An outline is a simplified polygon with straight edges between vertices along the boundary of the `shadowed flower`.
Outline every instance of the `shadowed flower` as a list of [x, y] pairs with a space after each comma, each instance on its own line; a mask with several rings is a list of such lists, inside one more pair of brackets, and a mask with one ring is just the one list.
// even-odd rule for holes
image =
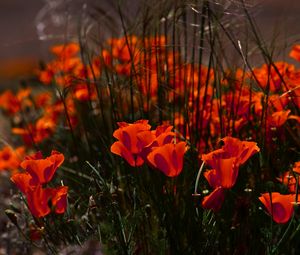
[[269, 193], [265, 193], [260, 196], [259, 199], [264, 205], [268, 212], [276, 223], [283, 223], [281, 224], [288, 222], [292, 216], [294, 209], [295, 195], [283, 195], [277, 192], [274, 192], [270, 194]]
[[206, 195], [202, 201], [202, 207], [206, 209], [210, 209], [214, 211], [214, 212], [218, 212], [221, 208], [222, 205], [225, 198], [225, 188], [224, 190], [221, 186], [217, 188], [207, 196]]

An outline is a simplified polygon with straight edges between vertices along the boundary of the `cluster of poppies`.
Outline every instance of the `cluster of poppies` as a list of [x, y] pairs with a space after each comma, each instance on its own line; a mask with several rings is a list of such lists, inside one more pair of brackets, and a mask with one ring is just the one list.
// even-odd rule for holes
[[222, 139], [224, 144], [221, 148], [213, 151], [207, 154], [202, 154], [202, 160], [205, 164], [209, 165], [212, 169], [204, 173], [204, 176], [208, 182], [210, 186], [214, 189], [212, 193], [207, 196], [203, 198], [202, 204], [203, 208], [207, 209], [211, 209], [216, 212], [220, 209], [224, 200], [225, 196], [225, 191], [232, 188], [235, 184], [238, 176], [239, 167], [245, 163], [251, 156], [260, 151], [259, 148], [255, 142], [245, 141], [240, 141], [239, 139], [231, 137], [226, 137]]
[[167, 176], [172, 177], [178, 176], [181, 172], [183, 167], [183, 161], [184, 155], [187, 149], [186, 142], [180, 141], [175, 132], [172, 131], [173, 127], [167, 124], [159, 126], [154, 130], [150, 130], [151, 128], [147, 120], [139, 120], [131, 124], [124, 122], [118, 122], [119, 129], [114, 131], [113, 135], [117, 140], [111, 147], [111, 152], [122, 157], [132, 166], [141, 166], [145, 162], [151, 167], [161, 171]]
[[[55, 188], [45, 187], [52, 179], [57, 169], [64, 162], [64, 155], [56, 151], [52, 151], [51, 155], [45, 158], [44, 159], [40, 151], [33, 155], [25, 157], [24, 161], [19, 165], [26, 171], [22, 173], [16, 173], [12, 175], [11, 180], [25, 196], [27, 200], [28, 207], [32, 215], [38, 218], [43, 217], [49, 214], [52, 208], [56, 214], [61, 214], [65, 212], [67, 205], [67, 198], [68, 186], [62, 186]], [[51, 204], [51, 209], [49, 204]]]
[[[85, 62], [80, 53], [80, 46], [74, 42], [64, 45], [57, 45], [51, 48], [54, 59], [45, 64], [44, 68], [38, 72], [38, 77], [48, 91], [40, 93], [25, 87], [17, 92], [7, 90], [0, 95], [0, 107], [12, 120], [12, 134], [21, 136], [26, 146], [14, 150], [4, 146], [0, 152], [0, 169], [16, 170], [20, 165], [26, 172], [13, 175], [12, 179], [26, 197], [29, 208], [34, 216], [41, 217], [50, 213], [49, 200], [56, 213], [65, 212], [67, 187], [49, 188], [45, 186], [52, 178], [55, 171], [63, 163], [63, 155], [55, 152], [45, 159], [39, 154], [27, 158], [21, 162], [27, 148], [53, 138], [58, 126], [67, 126], [72, 130], [76, 128], [75, 137], [80, 131], [86, 116], [80, 116], [80, 109], [89, 109], [92, 115], [102, 115], [103, 120], [113, 121], [108, 125], [114, 125], [114, 120], [125, 118], [138, 112], [139, 116], [147, 116], [154, 122], [158, 121], [157, 116], [162, 120], [170, 120], [186, 140], [182, 140], [169, 124], [162, 125], [153, 130], [146, 120], [140, 120], [133, 123], [118, 122], [119, 128], [112, 134], [117, 140], [111, 147], [111, 152], [124, 158], [130, 166], [137, 167], [146, 164], [170, 177], [178, 176], [182, 172], [184, 155], [187, 149], [187, 140], [195, 147], [204, 163], [212, 168], [203, 174], [213, 191], [203, 199], [202, 206], [216, 212], [220, 210], [227, 191], [235, 185], [240, 167], [259, 149], [255, 142], [241, 141], [234, 137], [249, 137], [253, 140], [265, 139], [265, 144], [270, 150], [275, 140], [279, 145], [290, 133], [296, 141], [299, 134], [300, 118], [298, 114], [300, 105], [300, 71], [295, 65], [284, 62], [276, 62], [246, 71], [241, 69], [219, 72], [211, 66], [206, 66], [195, 63], [184, 63], [181, 53], [175, 48], [169, 47], [171, 39], [164, 36], [158, 36], [141, 38], [133, 35], [109, 39], [101, 50]], [[260, 199], [265, 205], [270, 214], [275, 215], [276, 207], [268, 205], [277, 201], [282, 208], [282, 200], [295, 202], [296, 184], [298, 176], [294, 170], [293, 175], [286, 173], [280, 178], [292, 194], [282, 195], [278, 193], [264, 194]], [[300, 46], [295, 44], [289, 56], [300, 62]], [[225, 136], [222, 140], [224, 144], [220, 149], [204, 154], [213, 148], [215, 141]], [[287, 221], [284, 217], [274, 221], [282, 223]], [[111, 113], [115, 118], [106, 118], [107, 113]], [[87, 136], [94, 137], [91, 128]], [[292, 207], [288, 201], [289, 212]], [[53, 92], [54, 85], [58, 94]], [[256, 132], [260, 127], [263, 132]]]
[[0, 151], [0, 171], [7, 170], [9, 170], [14, 173], [15, 172], [17, 172], [21, 162], [25, 155], [25, 148], [24, 146], [20, 146], [15, 149], [7, 145], [8, 146], [4, 146]]
[[[11, 131], [14, 135], [21, 136], [25, 144], [30, 147], [33, 144], [39, 144], [50, 138], [55, 132], [58, 125], [61, 121], [66, 111], [67, 112], [70, 120], [70, 125], [74, 126], [77, 124], [77, 120], [74, 102], [71, 98], [68, 97], [63, 100], [54, 98], [56, 97], [50, 92], [46, 92], [34, 93], [31, 89], [27, 88], [28, 89], [22, 89], [15, 93], [9, 90], [6, 91], [0, 95], [0, 106], [12, 121], [13, 127]], [[25, 112], [27, 115], [27, 121], [24, 121]]]

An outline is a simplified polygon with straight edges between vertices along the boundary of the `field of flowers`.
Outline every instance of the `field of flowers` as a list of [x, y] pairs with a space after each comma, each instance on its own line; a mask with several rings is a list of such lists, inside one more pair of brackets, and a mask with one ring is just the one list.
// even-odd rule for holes
[[[122, 33], [109, 37], [95, 45], [79, 32], [78, 38], [51, 47], [52, 60], [43, 64], [30, 81], [23, 81], [17, 89], [8, 89], [0, 93], [0, 107], [9, 127], [9, 137], [1, 136], [0, 165], [5, 201], [0, 203], [7, 219], [0, 225], [2, 234], [0, 243], [3, 254], [113, 254], [298, 254], [300, 250], [299, 176], [300, 170], [300, 44], [290, 45], [285, 61], [274, 61], [272, 49], [260, 39], [258, 30], [244, 2], [239, 5], [249, 35], [241, 40], [236, 38], [223, 21], [224, 9], [210, 1], [176, 1], [171, 6], [166, 4], [158, 15], [149, 16], [149, 7], [144, 6], [135, 26], [129, 24], [121, 8], [117, 9], [121, 21]], [[221, 42], [227, 42], [238, 57], [237, 62], [231, 61]], [[250, 47], [254, 47], [263, 62], [257, 66], [252, 63]]]

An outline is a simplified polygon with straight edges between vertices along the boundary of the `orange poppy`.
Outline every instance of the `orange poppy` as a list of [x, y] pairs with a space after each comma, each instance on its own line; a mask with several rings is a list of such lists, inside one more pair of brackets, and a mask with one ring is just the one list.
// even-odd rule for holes
[[[225, 143], [224, 144], [221, 149], [215, 150], [210, 153], [202, 155], [202, 160], [214, 169], [214, 179], [214, 183], [218, 183], [224, 188], [232, 188], [236, 181], [238, 174], [239, 166], [243, 164], [254, 154], [259, 151], [259, 149], [255, 142], [241, 141], [239, 139], [231, 137], [226, 137], [221, 140]], [[211, 172], [210, 174], [205, 175], [210, 178]]]
[[220, 140], [224, 142], [224, 144], [221, 149], [216, 150], [211, 152], [207, 154], [203, 154], [202, 156], [202, 160], [207, 164], [213, 167], [215, 164], [214, 160], [217, 155], [220, 155], [217, 157], [226, 158], [230, 158], [235, 157], [237, 160], [236, 164], [241, 165], [245, 163], [252, 155], [256, 153], [260, 150], [256, 143], [255, 142], [241, 141], [239, 139], [227, 136]]
[[60, 45], [56, 45], [51, 48], [51, 52], [55, 55], [60, 58], [69, 58], [75, 56], [78, 52], [79, 54], [80, 47], [78, 43], [71, 42], [71, 43]]
[[4, 146], [0, 151], [0, 171], [3, 170], [8, 170], [17, 171], [18, 168], [21, 162], [21, 160], [24, 156], [25, 151], [25, 147], [22, 146], [15, 149], [15, 150], [9, 146]]
[[183, 160], [184, 154], [186, 150], [186, 142], [181, 142], [174, 144], [170, 143], [163, 145], [154, 149], [147, 157], [148, 160], [152, 166], [161, 171], [167, 176], [172, 177], [178, 176], [181, 172], [183, 167]]
[[26, 159], [19, 165], [28, 172], [32, 177], [32, 183], [38, 183], [43, 184], [49, 182], [53, 177], [58, 167], [63, 163], [64, 159], [64, 155], [56, 151], [52, 151], [50, 156], [44, 159]]
[[205, 172], [204, 176], [207, 180], [209, 184], [214, 190], [210, 195], [206, 196], [202, 202], [202, 206], [207, 209], [211, 209], [216, 212], [220, 209], [224, 199], [225, 194], [223, 190], [232, 188], [235, 184], [238, 176], [239, 166], [243, 164], [254, 154], [259, 151], [259, 149], [255, 142], [241, 141], [239, 139], [231, 137], [226, 137], [221, 140], [225, 143], [221, 148], [211, 152], [207, 154], [202, 154], [202, 161], [209, 165], [212, 169]]
[[288, 222], [292, 216], [294, 209], [295, 195], [283, 195], [277, 192], [274, 192], [270, 194], [269, 193], [265, 193], [260, 196], [259, 199], [264, 205], [268, 212], [276, 223], [283, 223], [281, 224]]
[[27, 171], [24, 173], [17, 173], [12, 176], [11, 180], [26, 197], [27, 201], [28, 207], [33, 216], [38, 217], [44, 217], [51, 212], [49, 205], [50, 200], [55, 212], [59, 214], [64, 213], [67, 205], [67, 196], [68, 188], [67, 186], [63, 186], [56, 188], [43, 188], [43, 184], [49, 182], [52, 178], [55, 172], [59, 166], [63, 163], [64, 159], [64, 155], [56, 151], [52, 151], [51, 155], [44, 159], [40, 151], [32, 155], [25, 157], [25, 160], [21, 163], [21, 167]]
[[111, 147], [111, 152], [118, 155], [122, 157], [132, 166], [138, 166], [143, 165], [144, 161], [140, 154], [143, 148], [141, 144], [138, 139], [137, 134], [140, 132], [150, 130], [151, 126], [149, 125], [147, 120], [139, 120], [132, 124], [130, 124], [123, 122], [118, 122], [119, 128], [112, 135], [120, 141], [115, 142]]
[[7, 90], [0, 95], [0, 105], [2, 109], [3, 109], [10, 114], [15, 114], [21, 110], [25, 103], [30, 104], [30, 103], [27, 99], [31, 92], [31, 90], [29, 89], [20, 89], [17, 94], [13, 94], [11, 90]]
[[147, 159], [147, 155], [156, 147], [158, 147], [172, 142], [172, 140], [176, 137], [175, 133], [171, 131], [174, 127], [167, 124], [165, 124], [158, 126], [155, 130], [149, 131], [151, 130], [139, 132], [137, 135], [139, 142], [143, 149], [142, 150], [140, 155], [142, 156], [145, 161]]

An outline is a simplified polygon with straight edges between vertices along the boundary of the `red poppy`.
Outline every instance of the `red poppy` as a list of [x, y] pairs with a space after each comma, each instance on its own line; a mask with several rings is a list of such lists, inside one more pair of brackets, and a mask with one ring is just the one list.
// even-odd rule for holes
[[276, 223], [285, 223], [289, 221], [292, 216], [294, 209], [295, 195], [283, 195], [277, 192], [274, 192], [270, 194], [269, 193], [265, 193], [260, 196], [259, 199], [264, 205], [268, 212]]
[[161, 171], [167, 176], [172, 177], [178, 176], [181, 172], [183, 167], [183, 160], [184, 154], [186, 150], [186, 142], [180, 142], [176, 144], [174, 144], [170, 143], [156, 148], [147, 156], [148, 161], [150, 162], [152, 166]]

